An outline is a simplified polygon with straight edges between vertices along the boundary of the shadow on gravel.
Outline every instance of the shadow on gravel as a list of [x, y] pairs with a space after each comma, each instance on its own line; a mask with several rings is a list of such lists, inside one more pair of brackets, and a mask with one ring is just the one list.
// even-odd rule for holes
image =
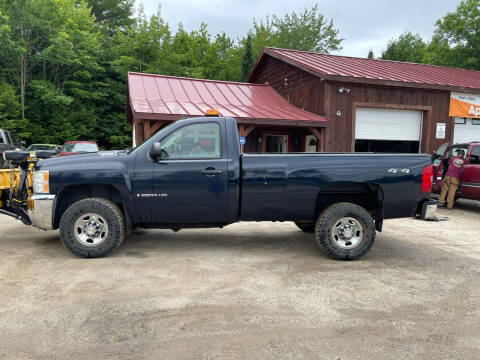
[[458, 199], [455, 204], [455, 209], [472, 212], [479, 214], [480, 214], [480, 201], [471, 200], [467, 199]]
[[[476, 213], [480, 213], [480, 201], [465, 199], [460, 198], [455, 201], [455, 208], [453, 209], [467, 211]], [[439, 200], [438, 199], [438, 194], [432, 194], [432, 198]]]

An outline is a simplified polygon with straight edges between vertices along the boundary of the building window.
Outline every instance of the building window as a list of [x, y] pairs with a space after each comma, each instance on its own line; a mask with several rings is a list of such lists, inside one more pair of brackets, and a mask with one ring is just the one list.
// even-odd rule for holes
[[472, 125], [480, 125], [480, 119], [472, 119]]
[[462, 118], [456, 117], [454, 119], [454, 123], [457, 124], [466, 124], [466, 118]]

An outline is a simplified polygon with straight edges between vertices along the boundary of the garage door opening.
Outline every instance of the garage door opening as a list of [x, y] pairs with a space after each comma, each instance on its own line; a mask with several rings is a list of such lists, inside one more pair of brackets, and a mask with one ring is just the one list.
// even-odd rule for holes
[[420, 153], [420, 144], [423, 112], [415, 110], [382, 109], [374, 108], [357, 108], [355, 118], [355, 152], [362, 152], [402, 153]]
[[419, 141], [395, 141], [373, 140], [355, 140], [355, 152], [370, 152], [393, 153], [419, 153]]

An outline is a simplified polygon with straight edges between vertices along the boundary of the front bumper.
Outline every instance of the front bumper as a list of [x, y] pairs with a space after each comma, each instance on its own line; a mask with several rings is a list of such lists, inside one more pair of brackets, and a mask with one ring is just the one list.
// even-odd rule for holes
[[46, 230], [53, 230], [53, 212], [55, 197], [55, 195], [49, 194], [36, 194], [31, 196], [30, 200], [33, 202], [33, 210], [28, 210], [28, 215], [31, 221], [32, 225], [41, 229]]

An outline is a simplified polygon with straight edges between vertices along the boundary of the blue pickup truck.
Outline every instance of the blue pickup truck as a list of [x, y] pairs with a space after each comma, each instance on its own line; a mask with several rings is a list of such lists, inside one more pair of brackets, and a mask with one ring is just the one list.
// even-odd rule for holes
[[[415, 216], [434, 204], [429, 199], [432, 182], [432, 169], [429, 155], [332, 153], [242, 154], [235, 119], [226, 117], [206, 117], [176, 121], [134, 149], [75, 155], [63, 158], [31, 159], [26, 152], [5, 152], [5, 158], [20, 167], [20, 182], [5, 192], [0, 213], [12, 216], [44, 230], [59, 229], [62, 242], [73, 253], [82, 257], [103, 257], [115, 251], [134, 227], [179, 229], [198, 227], [222, 227], [238, 221], [292, 221], [303, 231], [312, 233], [324, 253], [331, 258], [346, 260], [356, 259], [368, 252], [374, 242], [376, 231], [381, 231], [384, 219]], [[32, 181], [31, 188], [28, 183], [30, 168]], [[39, 152], [37, 158], [48, 157]]]

